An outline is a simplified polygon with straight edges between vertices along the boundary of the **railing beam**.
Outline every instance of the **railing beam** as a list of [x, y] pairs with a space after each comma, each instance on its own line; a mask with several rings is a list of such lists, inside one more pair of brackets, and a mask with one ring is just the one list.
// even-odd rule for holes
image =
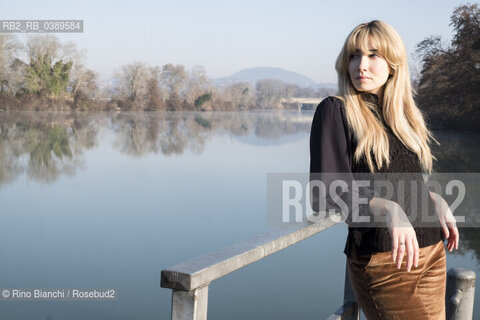
[[250, 239], [179, 264], [161, 271], [161, 287], [187, 291], [191, 291], [197, 288], [207, 285], [211, 282], [223, 276], [248, 265], [276, 252], [280, 251], [292, 245], [308, 238], [342, 221], [340, 214], [335, 214], [315, 223], [310, 222], [294, 223], [281, 228], [270, 231]]

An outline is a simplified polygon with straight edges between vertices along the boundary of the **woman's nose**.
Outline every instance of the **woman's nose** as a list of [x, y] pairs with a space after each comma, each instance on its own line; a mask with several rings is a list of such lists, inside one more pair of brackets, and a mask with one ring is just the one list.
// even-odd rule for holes
[[360, 59], [358, 67], [359, 70], [367, 70], [368, 68], [368, 57], [364, 56], [363, 55]]

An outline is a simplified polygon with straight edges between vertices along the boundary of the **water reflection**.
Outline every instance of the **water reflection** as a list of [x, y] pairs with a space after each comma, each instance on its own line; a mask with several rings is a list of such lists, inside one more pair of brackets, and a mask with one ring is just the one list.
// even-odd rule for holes
[[310, 128], [311, 114], [285, 112], [249, 113], [179, 113], [160, 112], [146, 113], [45, 113], [23, 112], [7, 112], [1, 114], [0, 138], [0, 185], [6, 185], [22, 174], [26, 174], [29, 179], [45, 183], [53, 182], [62, 175], [73, 175], [79, 167], [84, 165], [82, 154], [87, 150], [96, 146], [99, 138], [98, 133], [103, 131], [113, 134], [114, 147], [122, 153], [135, 157], [141, 157], [151, 153], [168, 156], [181, 154], [188, 150], [195, 154], [201, 154], [210, 138], [217, 133], [226, 133], [239, 137], [253, 135], [257, 138], [277, 140], [284, 136], [292, 135], [302, 132], [308, 132]]
[[161, 153], [165, 155], [181, 154], [187, 149], [191, 149], [200, 153], [203, 149], [206, 141], [211, 134], [210, 121], [208, 126], [199, 124], [196, 120], [199, 116], [191, 115], [186, 115], [182, 116], [173, 114], [166, 113], [143, 114], [120, 114], [111, 118], [112, 129], [115, 135], [115, 146], [123, 153], [134, 156], [139, 157], [143, 156], [149, 153]]
[[[102, 130], [106, 130], [114, 135], [114, 146], [119, 152], [136, 157], [141, 157], [147, 154], [179, 155], [188, 150], [196, 154], [201, 154], [208, 140], [216, 133], [225, 132], [237, 137], [246, 137], [252, 135], [259, 139], [278, 140], [283, 137], [309, 131], [311, 115], [293, 112], [239, 113], [234, 112], [200, 113], [163, 112], [141, 113], [74, 113], [22, 112], [5, 112], [0, 115], [0, 185], [4, 185], [13, 181], [18, 175], [25, 173], [32, 179], [43, 182], [52, 182], [62, 174], [73, 175], [77, 168], [83, 165], [82, 153], [98, 144], [98, 133]], [[480, 172], [480, 145], [477, 135], [438, 131], [434, 133], [441, 145], [432, 147], [432, 151], [438, 159], [435, 163], [435, 172]]]
[[90, 123], [85, 116], [60, 113], [5, 113], [1, 114], [0, 139], [0, 186], [13, 182], [20, 174], [26, 174], [29, 179], [46, 183], [51, 183], [62, 175], [73, 175], [78, 167], [83, 166], [82, 154], [84, 149], [91, 147], [95, 144], [97, 125]]

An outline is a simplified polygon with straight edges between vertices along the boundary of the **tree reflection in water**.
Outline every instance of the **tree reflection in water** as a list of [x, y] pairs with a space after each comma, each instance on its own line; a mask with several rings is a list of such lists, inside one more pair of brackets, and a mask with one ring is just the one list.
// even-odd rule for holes
[[84, 163], [83, 152], [98, 145], [98, 133], [103, 130], [114, 134], [114, 147], [124, 154], [140, 158], [148, 154], [179, 155], [188, 150], [195, 154], [201, 154], [208, 140], [218, 133], [226, 132], [235, 136], [247, 136], [253, 134], [257, 137], [272, 140], [285, 136], [309, 131], [311, 114], [303, 117], [300, 123], [296, 117], [285, 116], [277, 112], [248, 112], [244, 113], [228, 112], [205, 113], [181, 112], [83, 113], [43, 112], [5, 112], [0, 115], [1, 122], [0, 131], [0, 186], [13, 182], [20, 174], [26, 174], [29, 179], [45, 183], [52, 183], [63, 174], [72, 176]]
[[78, 115], [63, 113], [6, 112], [1, 115], [0, 140], [0, 185], [4, 185], [14, 181], [20, 174], [26, 174], [29, 179], [46, 183], [51, 183], [62, 175], [73, 175], [78, 167], [83, 164], [82, 155], [84, 148], [93, 146], [96, 134], [97, 126], [88, 122], [84, 115]]

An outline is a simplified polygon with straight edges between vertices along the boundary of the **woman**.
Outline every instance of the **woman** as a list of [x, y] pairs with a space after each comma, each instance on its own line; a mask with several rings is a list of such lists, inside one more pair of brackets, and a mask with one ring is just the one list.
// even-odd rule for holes
[[[415, 180], [421, 180], [422, 185], [418, 192], [427, 190], [421, 173], [431, 173], [433, 158], [429, 145], [433, 137], [426, 127], [422, 114], [414, 102], [408, 69], [406, 50], [398, 33], [389, 25], [381, 21], [372, 21], [358, 25], [347, 38], [336, 63], [339, 87], [339, 96], [325, 98], [317, 108], [312, 125], [310, 146], [311, 150], [311, 173], [337, 172], [377, 174], [401, 174]], [[414, 208], [395, 202], [399, 197], [390, 199], [377, 196], [370, 187], [361, 192], [367, 199], [367, 216], [385, 218], [385, 224], [366, 227], [355, 226], [349, 216], [349, 231], [345, 250], [349, 278], [361, 308], [368, 319], [445, 319], [446, 260], [443, 240], [448, 239], [447, 249], [458, 249], [459, 235], [453, 216], [444, 199], [440, 195], [430, 192], [427, 202], [439, 222], [435, 227], [421, 225], [422, 213], [415, 219], [409, 218], [411, 214], [424, 208], [421, 197], [414, 201]], [[407, 188], [407, 194], [417, 191]], [[395, 189], [396, 196], [399, 189]]]

